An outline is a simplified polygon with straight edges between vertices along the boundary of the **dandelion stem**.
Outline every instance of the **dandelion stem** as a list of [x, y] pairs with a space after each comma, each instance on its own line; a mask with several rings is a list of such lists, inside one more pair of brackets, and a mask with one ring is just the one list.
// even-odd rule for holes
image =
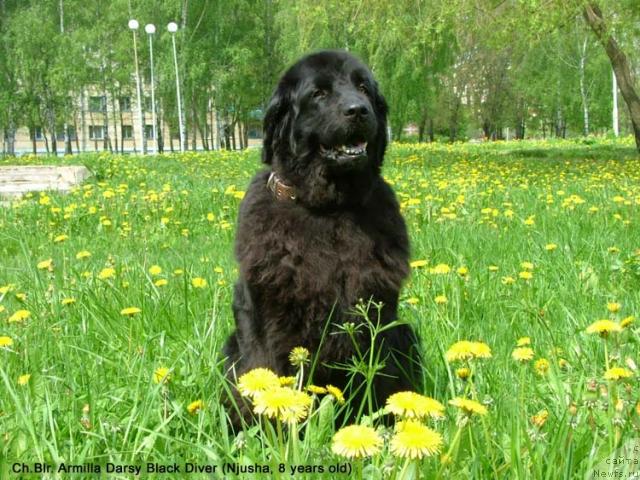
[[406, 478], [413, 478], [407, 476], [408, 470], [412, 463], [412, 459], [408, 457], [407, 457], [402, 468], [398, 477], [396, 477], [397, 479], [402, 480]]
[[[457, 430], [451, 443], [449, 449], [445, 455], [446, 460], [447, 458], [447, 463], [453, 463], [455, 459], [452, 455], [455, 452], [457, 456], [457, 447], [463, 431], [465, 427], [466, 423], [460, 425]], [[436, 475], [436, 479], [440, 478], [446, 465], [443, 461]]]

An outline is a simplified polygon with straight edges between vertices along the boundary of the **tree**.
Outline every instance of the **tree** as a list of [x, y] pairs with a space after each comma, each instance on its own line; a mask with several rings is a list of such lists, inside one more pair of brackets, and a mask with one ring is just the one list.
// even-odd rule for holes
[[604, 48], [610, 60], [620, 90], [629, 110], [637, 148], [640, 153], [640, 98], [635, 90], [627, 57], [614, 37], [603, 17], [602, 11], [598, 5], [592, 1], [584, 5], [583, 15], [585, 19]]

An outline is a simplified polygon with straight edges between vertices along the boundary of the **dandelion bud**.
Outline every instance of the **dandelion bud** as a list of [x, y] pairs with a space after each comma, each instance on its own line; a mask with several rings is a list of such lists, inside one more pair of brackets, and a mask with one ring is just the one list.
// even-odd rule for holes
[[309, 362], [310, 354], [309, 350], [304, 347], [296, 347], [290, 352], [289, 359], [290, 363], [294, 366], [301, 366]]

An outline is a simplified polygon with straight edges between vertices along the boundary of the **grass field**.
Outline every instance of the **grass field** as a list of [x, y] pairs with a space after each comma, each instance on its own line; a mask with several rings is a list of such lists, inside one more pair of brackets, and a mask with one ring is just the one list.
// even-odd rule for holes
[[[159, 478], [301, 478], [291, 467], [312, 472], [310, 478], [581, 478], [605, 469], [596, 465], [628, 440], [640, 446], [640, 391], [637, 372], [640, 305], [640, 161], [630, 139], [614, 142], [532, 142], [471, 145], [392, 145], [383, 172], [399, 196], [412, 240], [412, 275], [402, 292], [399, 316], [417, 327], [424, 342], [426, 369], [431, 390], [424, 393], [444, 405], [444, 417], [422, 421], [442, 437], [429, 451], [420, 438], [410, 438], [417, 458], [406, 458], [394, 445], [393, 432], [368, 417], [358, 421], [378, 428], [370, 458], [347, 458], [332, 452], [334, 397], [315, 394], [308, 419], [289, 429], [264, 421], [236, 437], [228, 433], [220, 398], [225, 387], [220, 349], [233, 324], [229, 295], [237, 274], [233, 253], [234, 224], [244, 188], [259, 165], [259, 152], [212, 152], [142, 158], [103, 154], [66, 158], [61, 162], [88, 165], [95, 177], [70, 194], [33, 193], [0, 211], [0, 478], [20, 478], [27, 473], [12, 473], [14, 462], [25, 463], [33, 472], [37, 462], [49, 464], [55, 473], [61, 465], [85, 468], [63, 478], [98, 478], [90, 473], [108, 464], [141, 465], [144, 479], [148, 461], [168, 468], [176, 461], [181, 472]], [[489, 358], [471, 358], [478, 351], [454, 344], [462, 339], [481, 342], [490, 348]], [[457, 396], [475, 400], [487, 409], [473, 413], [448, 403]], [[59, 160], [27, 157], [0, 163], [46, 163]], [[185, 471], [186, 462], [217, 470], [210, 474]], [[237, 464], [246, 473], [222, 473], [225, 464]], [[605, 468], [640, 468], [633, 463]], [[265, 467], [271, 474], [249, 473]], [[112, 478], [132, 478], [129, 471]]]

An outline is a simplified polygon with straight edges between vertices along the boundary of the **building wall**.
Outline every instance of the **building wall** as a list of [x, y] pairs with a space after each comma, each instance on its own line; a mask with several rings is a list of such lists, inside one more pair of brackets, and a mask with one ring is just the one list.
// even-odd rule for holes
[[[68, 127], [77, 131], [77, 136], [72, 135], [71, 145], [73, 153], [101, 151], [105, 151], [105, 128], [104, 110], [96, 99], [102, 97], [97, 91], [87, 91], [83, 97], [76, 100], [77, 113], [74, 124], [70, 123]], [[129, 107], [120, 112], [119, 99], [115, 102], [115, 113], [111, 96], [106, 99], [107, 130], [112, 150], [127, 153], [140, 153], [142, 149], [140, 143], [140, 125], [135, 94], [129, 98]], [[33, 153], [33, 141], [27, 126], [17, 128], [15, 140], [15, 151], [17, 155]], [[215, 112], [207, 112], [207, 138], [210, 149], [219, 149], [221, 132], [219, 130], [218, 119]], [[158, 124], [161, 131], [164, 152], [171, 151], [171, 142], [175, 151], [180, 151], [179, 135], [175, 132], [173, 139], [169, 138], [169, 126], [159, 118]], [[52, 149], [51, 134], [40, 127], [36, 131], [35, 149], [38, 154], [47, 153], [47, 139], [50, 153]], [[144, 111], [143, 116], [147, 131], [146, 140], [148, 154], [157, 152], [157, 143], [152, 134], [152, 111]], [[205, 150], [200, 132], [188, 131], [186, 150], [193, 149], [194, 133], [196, 139], [195, 146], [196, 150]], [[64, 134], [58, 133], [57, 150], [59, 155], [65, 152]], [[262, 138], [249, 138], [248, 147], [261, 146]], [[0, 134], [0, 153], [6, 150], [5, 140]], [[236, 126], [236, 144], [239, 149], [240, 126]], [[102, 129], [102, 138], [92, 138], [92, 130], [94, 135]], [[123, 133], [132, 133], [129, 137], [123, 139]], [[253, 128], [254, 137], [257, 129]], [[106, 150], [110, 150], [107, 143]], [[65, 130], [60, 126], [61, 131]]]

